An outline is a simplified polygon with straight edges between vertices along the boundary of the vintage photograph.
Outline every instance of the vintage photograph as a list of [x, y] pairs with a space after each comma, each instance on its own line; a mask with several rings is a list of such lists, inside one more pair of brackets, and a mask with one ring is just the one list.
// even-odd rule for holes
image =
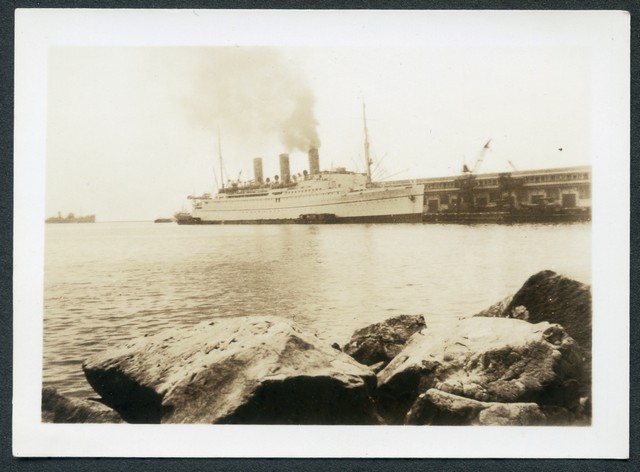
[[[601, 76], [596, 26], [613, 24], [620, 40], [629, 42], [624, 13], [538, 12], [242, 12], [208, 11], [134, 14], [94, 11], [86, 18], [99, 26], [92, 39], [75, 43], [68, 34], [46, 46], [41, 104], [38, 180], [44, 183], [35, 215], [43, 242], [40, 302], [41, 349], [38, 384], [39, 428], [74, 424], [80, 431], [93, 425], [175, 425], [368, 426], [377, 432], [401, 425], [433, 435], [433, 427], [455, 427], [452, 434], [469, 430], [512, 431], [590, 431], [605, 400], [595, 384], [594, 361], [599, 355], [595, 327], [600, 316], [627, 327], [628, 310], [598, 311], [592, 292], [598, 259], [598, 208], [600, 167], [629, 163], [623, 148], [603, 157]], [[126, 41], [113, 29], [127, 18], [145, 20], [128, 26]], [[70, 11], [65, 18], [72, 28], [81, 28], [82, 14]], [[150, 25], [176, 25], [174, 30], [146, 30]], [[185, 28], [198, 32], [188, 41], [178, 33]]]

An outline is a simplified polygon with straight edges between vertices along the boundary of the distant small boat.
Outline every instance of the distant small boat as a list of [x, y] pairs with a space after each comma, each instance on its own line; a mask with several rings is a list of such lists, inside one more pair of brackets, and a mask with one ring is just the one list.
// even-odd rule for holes
[[196, 224], [199, 222], [193, 218], [190, 213], [189, 213], [185, 211], [181, 211], [176, 213], [175, 212], [174, 219], [178, 224]]
[[154, 220], [154, 223], [170, 223], [174, 222], [174, 219], [170, 218], [156, 218], [158, 219]]
[[63, 217], [59, 211], [57, 217], [51, 217], [46, 219], [44, 222], [48, 224], [53, 223], [95, 223], [95, 215], [91, 215], [83, 216], [76, 217], [73, 213], [69, 213], [66, 217]]

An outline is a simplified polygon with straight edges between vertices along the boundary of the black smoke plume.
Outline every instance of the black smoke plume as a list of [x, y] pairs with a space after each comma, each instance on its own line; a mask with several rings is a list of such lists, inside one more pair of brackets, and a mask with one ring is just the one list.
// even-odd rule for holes
[[277, 135], [287, 151], [301, 150], [306, 152], [311, 147], [320, 147], [317, 129], [318, 123], [314, 114], [315, 97], [303, 73], [281, 53], [273, 49], [256, 47], [252, 48], [222, 47], [208, 50], [196, 78], [192, 84], [186, 104], [191, 118], [198, 126], [206, 126], [212, 129], [222, 125], [226, 133], [230, 132], [239, 136], [248, 135], [269, 137]]

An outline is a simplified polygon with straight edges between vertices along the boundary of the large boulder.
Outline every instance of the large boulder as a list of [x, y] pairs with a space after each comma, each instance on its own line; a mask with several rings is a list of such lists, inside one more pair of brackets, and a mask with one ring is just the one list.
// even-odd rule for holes
[[558, 325], [545, 322], [533, 324], [519, 320], [500, 318], [469, 318], [454, 321], [450, 324], [442, 324], [415, 334], [400, 353], [378, 375], [378, 408], [387, 423], [401, 424], [419, 395], [432, 388], [463, 397], [483, 402], [518, 403], [533, 403], [556, 406], [571, 410], [580, 407], [579, 387], [584, 378], [582, 355], [576, 342]]
[[42, 422], [49, 423], [122, 423], [124, 422], [117, 412], [97, 401], [71, 398], [61, 395], [54, 387], [44, 387], [42, 393]]
[[367, 326], [354, 332], [350, 340], [344, 347], [343, 351], [351, 356], [360, 363], [370, 366], [378, 364], [382, 367], [386, 366], [404, 347], [409, 338], [415, 333], [427, 327], [423, 315], [401, 315], [375, 324]]
[[377, 380], [374, 373], [345, 354], [321, 342], [313, 335], [306, 334], [286, 320], [275, 317], [240, 317], [213, 320], [180, 330], [171, 330], [152, 336], [137, 339], [130, 343], [91, 357], [83, 365], [86, 378], [107, 405], [111, 406], [132, 423], [220, 423], [269, 424], [375, 424], [377, 420], [372, 396]]
[[592, 299], [590, 286], [572, 279], [563, 276], [549, 270], [544, 270], [530, 277], [516, 293], [475, 316], [493, 316], [522, 319], [534, 323], [545, 321], [560, 324], [566, 331], [579, 345], [582, 351], [585, 373], [585, 379], [581, 386], [581, 394], [585, 401], [585, 412], [590, 410], [591, 387], [592, 331]]
[[534, 426], [547, 424], [547, 417], [536, 403], [511, 403], [483, 402], [448, 393], [435, 389], [430, 389], [418, 397], [416, 401], [407, 414], [405, 420], [405, 424], [414, 425], [511, 425]]
[[566, 331], [580, 346], [588, 357], [590, 355], [592, 340], [592, 303], [590, 286], [568, 278], [547, 269], [531, 276], [515, 294], [474, 316], [493, 316], [524, 319], [532, 323], [537, 323], [545, 321], [562, 325]]
[[516, 316], [512, 316], [512, 314], [505, 311], [513, 299], [513, 295], [510, 295], [499, 301], [489, 307], [474, 315], [474, 316], [479, 317], [498, 317], [517, 318]]

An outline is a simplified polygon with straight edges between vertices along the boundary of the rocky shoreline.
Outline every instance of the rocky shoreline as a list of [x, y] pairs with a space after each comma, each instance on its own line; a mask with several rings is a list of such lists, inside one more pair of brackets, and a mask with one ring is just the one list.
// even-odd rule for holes
[[345, 346], [330, 345], [284, 318], [259, 316], [216, 319], [187, 328], [148, 335], [87, 359], [82, 366], [85, 376], [100, 398], [95, 400], [69, 399], [46, 387], [42, 394], [42, 421], [60, 423], [148, 423], [370, 425], [588, 425], [591, 421], [591, 287], [546, 270], [530, 277], [518, 292], [478, 314], [433, 327], [427, 326], [422, 315], [403, 315], [357, 330]]

